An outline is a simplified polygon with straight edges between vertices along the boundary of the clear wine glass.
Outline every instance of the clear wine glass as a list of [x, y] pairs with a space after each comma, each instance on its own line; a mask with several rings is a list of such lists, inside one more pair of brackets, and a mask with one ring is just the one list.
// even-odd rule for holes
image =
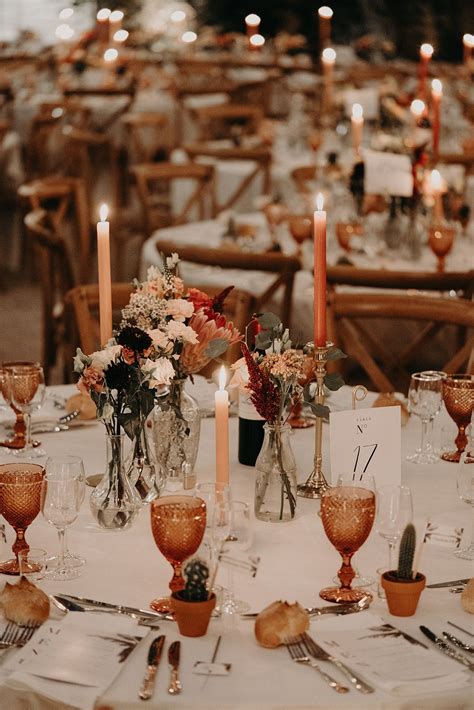
[[376, 520], [375, 524], [378, 534], [387, 541], [389, 550], [389, 558], [388, 569], [392, 571], [394, 564], [393, 555], [396, 544], [407, 524], [411, 522], [413, 518], [413, 503], [410, 489], [406, 486], [388, 485], [377, 487], [376, 496]]
[[[435, 442], [434, 437], [434, 424], [439, 412], [438, 412], [429, 420], [427, 430], [427, 445], [432, 453], [438, 458], [442, 453], [440, 445]], [[443, 379], [448, 375], [443, 371], [429, 370], [425, 370], [420, 373], [421, 375], [426, 376], [435, 376], [440, 375]], [[444, 406], [442, 401], [440, 410], [442, 410]]]
[[[48, 457], [45, 465], [46, 473], [53, 475], [57, 472], [61, 472], [66, 471], [77, 475], [78, 480], [85, 482], [85, 472], [82, 458], [74, 455], [66, 455], [60, 456]], [[73, 554], [69, 551], [67, 539], [67, 532], [65, 529], [64, 538], [64, 556], [67, 563], [74, 567], [80, 567], [85, 564], [85, 559], [77, 554]], [[49, 558], [49, 563], [58, 564], [58, 557], [54, 557]], [[85, 496], [85, 486], [81, 486], [82, 495], [81, 506]]]
[[213, 532], [214, 508], [217, 502], [231, 510], [232, 503], [231, 489], [229, 485], [224, 483], [206, 481], [196, 485], [195, 493], [206, 503], [207, 516], [206, 521], [206, 530], [204, 535], [203, 542], [210, 560], [211, 564], [219, 562], [216, 558], [221, 550], [216, 547]]
[[[458, 494], [461, 500], [471, 506], [474, 506], [474, 466], [469, 464], [461, 463], [457, 466], [458, 471], [457, 476], [457, 486]], [[474, 526], [472, 526], [471, 538], [470, 543], [467, 547], [461, 548], [453, 553], [458, 558], [470, 560], [474, 560]]]
[[46, 578], [57, 581], [63, 581], [77, 578], [80, 574], [79, 568], [72, 565], [65, 556], [65, 529], [76, 520], [84, 497], [85, 480], [77, 472], [66, 467], [59, 467], [46, 473], [43, 482], [41, 501], [41, 510], [46, 521], [57, 529], [59, 541], [59, 555], [55, 558], [51, 558], [48, 562]]
[[439, 373], [428, 375], [419, 372], [412, 374], [408, 394], [410, 412], [420, 417], [422, 426], [420, 447], [414, 453], [407, 456], [407, 460], [413, 463], [421, 464], [437, 463], [438, 457], [431, 451], [427, 438], [427, 433], [428, 423], [436, 416], [440, 409], [442, 401], [442, 388], [443, 376]]
[[26, 454], [30, 458], [40, 457], [45, 455], [45, 451], [39, 448], [34, 448], [31, 435], [31, 415], [34, 410], [41, 408], [44, 400], [46, 391], [43, 368], [39, 365], [33, 365], [30, 367], [12, 368], [9, 373], [11, 404], [23, 414], [26, 426], [25, 445], [21, 452], [22, 455]]
[[253, 560], [244, 556], [252, 544], [252, 530], [250, 516], [250, 505], [243, 501], [232, 501], [231, 518], [231, 525], [229, 533], [224, 541], [221, 562], [226, 568], [228, 573], [227, 588], [223, 590], [224, 594], [224, 600], [221, 607], [226, 613], [241, 614], [247, 611], [250, 607], [249, 603], [234, 598], [234, 569], [244, 570], [251, 574]]

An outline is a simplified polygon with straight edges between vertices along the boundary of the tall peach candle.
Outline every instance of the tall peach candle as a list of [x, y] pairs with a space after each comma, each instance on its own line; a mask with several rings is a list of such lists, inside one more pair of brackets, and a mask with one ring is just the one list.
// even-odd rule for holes
[[321, 55], [321, 59], [323, 74], [323, 112], [328, 113], [331, 109], [332, 105], [333, 85], [333, 72], [336, 59], [336, 53], [334, 49], [330, 47], [324, 49]]
[[228, 419], [229, 395], [225, 388], [226, 378], [225, 366], [222, 366], [219, 373], [219, 388], [215, 394], [215, 416], [216, 448], [216, 482], [227, 484], [229, 483], [229, 442]]
[[319, 193], [316, 199], [316, 203], [317, 209], [314, 213], [314, 342], [317, 347], [325, 347], [327, 339], [326, 324], [326, 228], [327, 224], [326, 213], [323, 209], [324, 204], [323, 195]]
[[110, 248], [109, 223], [107, 220], [108, 212], [107, 204], [102, 204], [100, 210], [100, 220], [97, 224], [97, 242], [98, 264], [99, 298], [100, 336], [101, 345], [106, 344], [112, 335], [112, 306], [111, 283]]
[[352, 107], [351, 123], [352, 127], [352, 133], [353, 145], [356, 156], [358, 159], [360, 156], [360, 151], [362, 140], [364, 121], [363, 113], [363, 109], [362, 105], [358, 103], [354, 103]]
[[434, 52], [432, 45], [427, 43], [423, 43], [420, 48], [419, 82], [419, 94], [420, 98], [425, 99], [426, 95], [426, 81], [428, 73], [428, 66]]
[[331, 22], [333, 14], [333, 10], [327, 6], [322, 6], [318, 8], [319, 26], [319, 32], [320, 48], [323, 49], [330, 45], [331, 35]]
[[432, 141], [433, 157], [435, 162], [437, 162], [439, 157], [440, 118], [440, 109], [443, 92], [442, 91], [442, 82], [438, 79], [434, 79], [432, 82], [432, 133], [433, 131]]
[[258, 15], [254, 13], [249, 13], [245, 18], [246, 30], [246, 34], [248, 39], [254, 35], [259, 33], [261, 19]]
[[444, 214], [442, 200], [442, 178], [440, 172], [437, 170], [432, 170], [430, 177], [431, 189], [433, 194], [434, 202], [434, 223], [438, 225], [442, 224], [444, 221]]

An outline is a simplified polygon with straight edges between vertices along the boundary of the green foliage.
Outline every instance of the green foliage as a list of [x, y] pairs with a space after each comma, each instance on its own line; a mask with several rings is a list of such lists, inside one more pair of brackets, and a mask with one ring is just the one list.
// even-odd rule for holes
[[415, 527], [410, 522], [406, 527], [402, 535], [400, 543], [398, 568], [396, 575], [398, 579], [407, 580], [413, 580], [413, 562], [416, 544], [416, 534]]
[[326, 358], [327, 361], [335, 361], [340, 359], [347, 358], [347, 356], [343, 351], [336, 347], [332, 347], [328, 352]]
[[197, 560], [191, 560], [186, 566], [184, 570], [184, 576], [186, 580], [186, 584], [185, 589], [180, 592], [181, 599], [191, 602], [200, 602], [208, 600], [207, 581], [209, 577], [209, 571], [208, 567], [203, 561]]
[[223, 338], [215, 338], [209, 342], [205, 352], [206, 357], [213, 359], [217, 358], [221, 355], [226, 352], [228, 345], [228, 341]]
[[340, 373], [334, 372], [336, 373], [327, 373], [324, 377], [324, 384], [328, 389], [332, 391], [336, 391], [340, 389], [344, 385], [344, 381]]

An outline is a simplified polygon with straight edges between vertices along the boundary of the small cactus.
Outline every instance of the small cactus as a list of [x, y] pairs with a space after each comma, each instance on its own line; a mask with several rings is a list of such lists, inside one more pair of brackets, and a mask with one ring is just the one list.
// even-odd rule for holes
[[186, 586], [179, 594], [180, 598], [185, 601], [194, 602], [200, 602], [208, 600], [207, 581], [209, 577], [209, 568], [205, 563], [199, 560], [191, 560], [186, 566], [184, 570], [184, 575], [186, 579]]
[[406, 527], [402, 535], [399, 551], [399, 558], [398, 567], [396, 575], [398, 579], [405, 580], [413, 580], [413, 564], [416, 542], [416, 534], [414, 526], [410, 523]]

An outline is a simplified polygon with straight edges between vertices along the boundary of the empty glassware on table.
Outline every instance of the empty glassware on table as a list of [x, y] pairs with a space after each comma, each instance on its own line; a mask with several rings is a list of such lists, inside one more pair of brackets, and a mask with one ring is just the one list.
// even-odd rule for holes
[[[65, 455], [61, 456], [48, 457], [45, 466], [46, 474], [64, 471], [68, 471], [72, 474], [76, 474], [79, 481], [86, 481], [84, 466], [82, 458], [74, 455]], [[64, 554], [66, 562], [73, 567], [80, 567], [85, 564], [85, 559], [81, 556], [70, 552], [68, 547], [67, 532], [65, 529], [64, 536]], [[55, 556], [49, 559], [50, 566], [57, 564], [58, 558]], [[79, 504], [81, 506], [85, 496], [85, 485], [81, 487], [82, 495], [82, 499]]]
[[[428, 422], [427, 435], [427, 447], [438, 459], [442, 452], [442, 442], [436, 442], [434, 438], [434, 427], [435, 421], [440, 411], [443, 409], [444, 405], [442, 401], [440, 409]], [[419, 373], [423, 376], [440, 376], [444, 379], [447, 375], [444, 371], [426, 370]]]
[[12, 367], [8, 374], [9, 380], [9, 389], [11, 401], [11, 405], [23, 414], [26, 427], [25, 438], [25, 446], [17, 451], [21, 456], [32, 458], [43, 457], [45, 453], [44, 449], [34, 447], [31, 435], [31, 416], [33, 411], [38, 409], [42, 406], [45, 396], [46, 389], [43, 368], [36, 364], [29, 367]]
[[439, 459], [432, 451], [427, 436], [428, 424], [438, 413], [441, 407], [442, 399], [442, 388], [443, 378], [441, 374], [437, 373], [430, 375], [419, 372], [413, 374], [411, 377], [408, 396], [410, 413], [420, 417], [422, 426], [420, 446], [414, 453], [407, 456], [407, 460], [413, 463], [420, 464], [436, 463]]
[[394, 563], [393, 554], [397, 543], [406, 525], [412, 521], [413, 517], [413, 505], [411, 492], [409, 488], [405, 486], [389, 485], [383, 485], [376, 489], [376, 519], [375, 526], [378, 533], [381, 537], [387, 541], [389, 550], [388, 561], [388, 570], [394, 569]]

